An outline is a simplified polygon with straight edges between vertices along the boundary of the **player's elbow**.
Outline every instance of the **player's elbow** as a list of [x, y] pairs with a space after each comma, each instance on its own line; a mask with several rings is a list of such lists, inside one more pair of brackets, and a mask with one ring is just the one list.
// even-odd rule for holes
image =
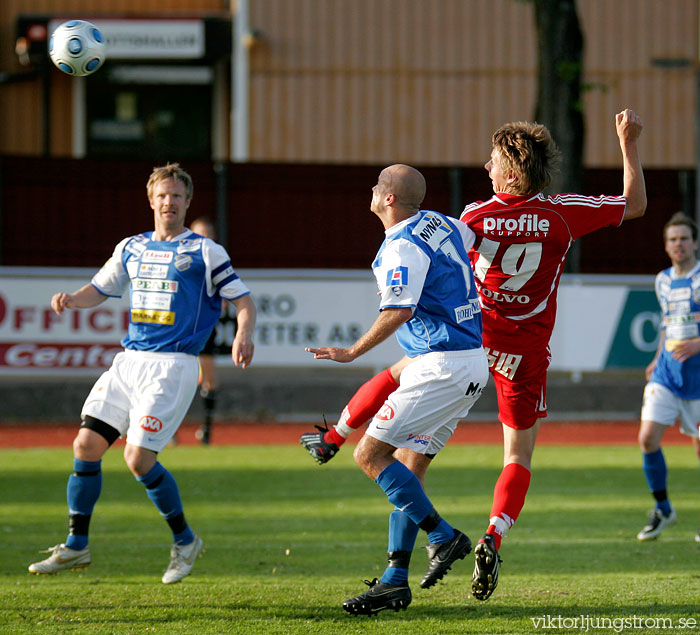
[[399, 321], [403, 322], [407, 322], [412, 318], [413, 314], [413, 308], [404, 307], [397, 309], [397, 317]]
[[634, 200], [628, 198], [627, 204], [625, 209], [624, 220], [629, 220], [644, 217], [647, 207], [647, 200], [646, 196], [642, 198]]

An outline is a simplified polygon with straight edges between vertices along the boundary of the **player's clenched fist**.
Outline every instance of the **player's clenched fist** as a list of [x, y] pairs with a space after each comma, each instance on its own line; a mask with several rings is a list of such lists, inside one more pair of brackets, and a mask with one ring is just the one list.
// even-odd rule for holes
[[74, 304], [73, 299], [71, 294], [61, 292], [54, 294], [51, 300], [51, 306], [54, 311], [58, 314], [62, 314], [65, 309], [74, 308]]
[[636, 140], [640, 135], [643, 128], [643, 123], [640, 117], [631, 109], [625, 109], [616, 115], [616, 126], [618, 137], [622, 140]]

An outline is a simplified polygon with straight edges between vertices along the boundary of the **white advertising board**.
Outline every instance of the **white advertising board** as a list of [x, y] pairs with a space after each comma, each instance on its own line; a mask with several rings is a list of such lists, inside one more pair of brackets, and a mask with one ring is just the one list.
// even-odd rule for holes
[[[89, 281], [95, 271], [87, 269], [58, 269], [0, 268], [0, 375], [92, 373], [108, 367], [128, 326], [128, 303], [126, 299], [109, 299], [93, 309], [71, 310], [58, 317], [50, 308], [50, 297], [58, 291], [73, 291]], [[307, 346], [349, 346], [374, 322], [378, 308], [377, 288], [371, 272], [332, 270], [240, 270], [239, 274], [250, 288], [258, 309], [254, 364], [258, 366], [305, 366], [329, 364], [338, 367], [336, 362], [315, 359], [303, 349]], [[658, 308], [653, 291], [653, 277], [630, 277], [626, 281], [597, 276], [563, 278], [558, 295], [558, 317], [551, 341], [552, 370], [597, 371], [615, 367], [643, 368], [653, 356], [658, 338]], [[378, 369], [389, 365], [403, 354], [393, 337], [353, 363]], [[224, 341], [232, 342], [234, 323], [224, 321], [217, 327]], [[231, 364], [230, 358], [223, 356], [216, 359], [219, 365]]]
[[[114, 355], [121, 350], [119, 343], [128, 327], [128, 300], [111, 298], [93, 309], [69, 310], [59, 317], [50, 308], [51, 295], [61, 291], [71, 292], [88, 283], [94, 270], [60, 270], [0, 268], [0, 374], [18, 374], [91, 373], [109, 366]], [[379, 301], [371, 272], [284, 272], [273, 270], [240, 271], [238, 273], [249, 287], [258, 308], [254, 362], [256, 366], [299, 366], [337, 363], [315, 359], [303, 350], [307, 346], [349, 346], [371, 325], [377, 314]], [[402, 353], [395, 339], [391, 338], [358, 360], [363, 366], [382, 367], [395, 361]]]

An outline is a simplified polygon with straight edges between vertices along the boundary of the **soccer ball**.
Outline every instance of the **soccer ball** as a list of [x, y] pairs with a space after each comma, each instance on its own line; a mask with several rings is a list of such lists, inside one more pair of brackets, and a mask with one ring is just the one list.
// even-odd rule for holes
[[92, 23], [81, 20], [72, 20], [61, 24], [54, 30], [49, 42], [49, 55], [54, 64], [66, 74], [74, 76], [86, 76], [92, 74], [100, 68], [105, 60], [105, 50], [104, 37], [98, 28]]

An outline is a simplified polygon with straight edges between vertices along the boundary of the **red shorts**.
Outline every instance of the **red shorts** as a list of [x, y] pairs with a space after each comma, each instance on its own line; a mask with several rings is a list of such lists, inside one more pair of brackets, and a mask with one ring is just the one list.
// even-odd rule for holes
[[530, 429], [538, 419], [547, 417], [546, 394], [546, 376], [551, 357], [549, 347], [522, 353], [511, 353], [506, 350], [498, 350], [494, 347], [488, 347], [485, 342], [484, 348], [488, 358], [490, 371], [496, 387], [500, 422], [507, 426], [516, 429]]

